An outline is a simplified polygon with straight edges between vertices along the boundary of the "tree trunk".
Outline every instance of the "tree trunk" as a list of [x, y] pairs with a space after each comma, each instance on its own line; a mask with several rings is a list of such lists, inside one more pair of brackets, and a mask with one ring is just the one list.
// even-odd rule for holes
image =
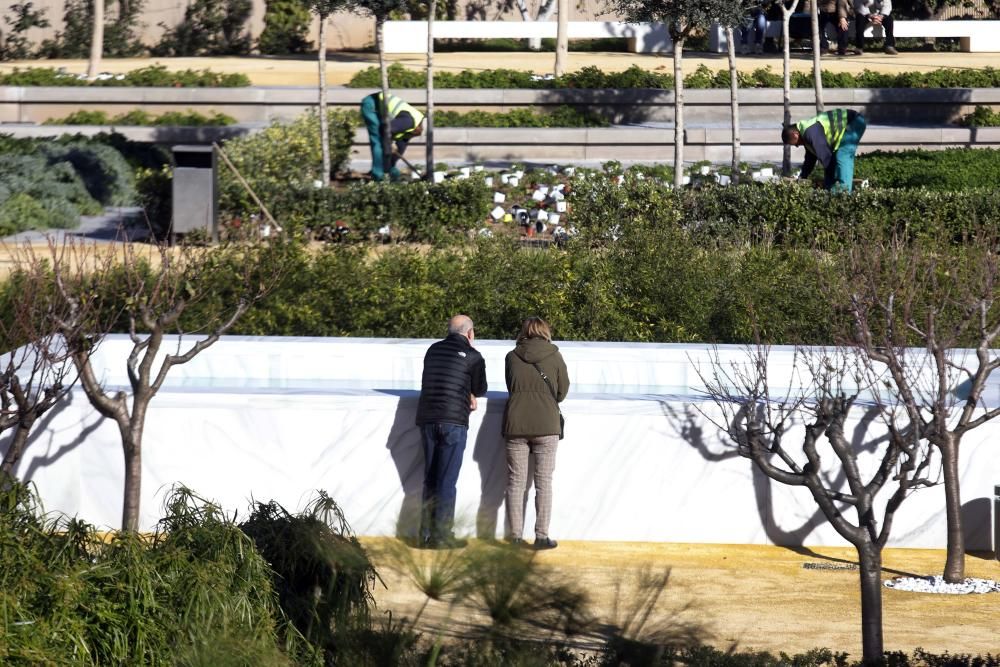
[[128, 433], [122, 433], [125, 470], [122, 521], [121, 530], [125, 532], [138, 532], [140, 511], [142, 468], [141, 457], [141, 436], [134, 432]]
[[[791, 17], [798, 4], [798, 0], [794, 2], [791, 8], [786, 6], [784, 0], [782, 0], [781, 5], [783, 17], [782, 33], [783, 45], [783, 126], [791, 125], [790, 96], [790, 46], [789, 42], [790, 36], [789, 26]], [[782, 176], [791, 176], [791, 147], [783, 143]]]
[[326, 70], [327, 38], [326, 31], [328, 20], [327, 14], [319, 14], [318, 44], [319, 90], [319, 118], [322, 161], [322, 173], [321, 180], [324, 187], [328, 187], [330, 183], [331, 161], [329, 137], [329, 127], [327, 111], [327, 83]]
[[13, 470], [21, 458], [26, 447], [28, 438], [35, 419], [28, 421], [23, 421], [17, 425], [14, 435], [0, 465], [0, 479], [6, 476], [14, 478]]
[[674, 111], [675, 117], [674, 146], [674, 188], [682, 187], [684, 163], [683, 158], [684, 133], [683, 110], [683, 85], [682, 54], [684, 37], [680, 37], [673, 40], [673, 59], [675, 83], [674, 87], [675, 97]]
[[[532, 18], [528, 10], [525, 0], [517, 0], [516, 5], [523, 22], [547, 21], [551, 16], [556, 4], [556, 0], [547, 0], [539, 9], [539, 13], [536, 18]], [[529, 38], [528, 43], [529, 49], [536, 51], [541, 49], [541, 38]]]
[[434, 84], [433, 80], [434, 74], [433, 64], [434, 50], [434, 24], [437, 0], [430, 0], [429, 6], [428, 23], [427, 58], [426, 105], [425, 127], [424, 131], [426, 152], [425, 170], [424, 179], [433, 180], [434, 164], [434, 126], [433, 122], [434, 110]]
[[554, 73], [555, 77], [560, 77], [564, 75], [568, 56], [568, 26], [569, 0], [558, 0], [557, 22], [557, 34]]
[[104, 0], [93, 0], [93, 23], [91, 44], [87, 75], [88, 80], [95, 80], [100, 70], [103, 51], [104, 27]]
[[947, 542], [946, 561], [943, 576], [948, 583], [961, 583], [964, 579], [964, 571], [965, 549], [962, 525], [960, 483], [958, 460], [959, 445], [957, 441], [950, 439], [941, 447], [946, 510], [946, 522]]
[[883, 657], [882, 603], [881, 560], [880, 547], [870, 542], [857, 546], [860, 570], [860, 581], [863, 661], [866, 666], [880, 664]]
[[739, 180], [740, 153], [741, 147], [738, 90], [738, 77], [736, 51], [734, 40], [734, 33], [732, 27], [726, 26], [726, 32], [730, 77], [732, 140], [731, 179], [736, 184]]
[[384, 51], [384, 25], [385, 17], [376, 17], [376, 24], [375, 35], [379, 61], [382, 95], [381, 102], [379, 106], [380, 124], [382, 136], [383, 158], [383, 173], [388, 177], [391, 166], [391, 135], [387, 109], [389, 90], [388, 74]]
[[817, 114], [824, 111], [824, 107], [822, 81], [821, 46], [818, 15], [818, 0], [812, 0], [811, 5], [812, 53], [813, 51], [813, 71], [815, 94], [815, 105]]

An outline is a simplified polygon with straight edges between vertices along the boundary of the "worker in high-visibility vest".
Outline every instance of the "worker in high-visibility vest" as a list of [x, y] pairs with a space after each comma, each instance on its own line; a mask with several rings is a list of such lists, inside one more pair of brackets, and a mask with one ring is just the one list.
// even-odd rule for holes
[[[391, 139], [395, 144], [396, 150], [392, 155], [388, 164], [390, 180], [399, 180], [400, 173], [395, 165], [413, 137], [421, 135], [423, 131], [424, 114], [397, 96], [389, 94], [386, 105]], [[380, 107], [383, 93], [374, 93], [365, 97], [361, 104], [361, 111], [368, 133], [372, 159], [371, 175], [376, 181], [384, 180], [386, 167], [384, 160]]]
[[863, 116], [855, 111], [847, 109], [834, 109], [785, 127], [782, 132], [783, 144], [805, 147], [806, 153], [799, 178], [805, 179], [810, 175], [818, 161], [824, 168], [824, 187], [832, 191], [852, 192], [855, 155], [860, 141], [866, 129], [866, 122]]

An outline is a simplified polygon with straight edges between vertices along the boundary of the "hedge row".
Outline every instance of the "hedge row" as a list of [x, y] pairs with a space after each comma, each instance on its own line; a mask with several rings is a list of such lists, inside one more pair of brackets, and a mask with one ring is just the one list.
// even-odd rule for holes
[[[618, 89], [627, 88], [672, 89], [674, 85], [673, 75], [649, 70], [634, 65], [621, 72], [605, 72], [594, 66], [589, 66], [556, 78], [541, 77], [531, 72], [505, 69], [479, 70], [464, 70], [458, 73], [442, 71], [434, 73], [434, 88], [549, 89], [571, 88], [588, 89]], [[822, 72], [824, 86], [828, 88], [989, 88], [1000, 87], [1000, 69], [987, 67], [980, 70], [963, 69], [959, 70], [941, 69], [929, 72], [882, 73], [866, 70], [858, 74], [829, 72]], [[685, 86], [689, 88], [730, 88], [729, 70], [714, 71], [701, 64], [695, 71], [685, 77]], [[741, 88], [782, 88], [783, 75], [766, 67], [739, 73]], [[426, 70], [408, 70], [397, 62], [389, 66], [389, 85], [394, 88], [424, 88], [426, 84]], [[370, 67], [355, 74], [347, 85], [354, 88], [376, 88], [380, 86], [380, 73], [378, 67]], [[792, 72], [791, 87], [807, 89], [815, 86], [810, 72]]]
[[235, 118], [219, 112], [213, 112], [210, 116], [194, 111], [169, 111], [159, 115], [153, 115], [142, 109], [136, 109], [113, 116], [102, 110], [80, 110], [61, 118], [48, 119], [42, 124], [53, 125], [107, 125], [130, 126], [180, 126], [195, 127], [232, 125], [237, 122]]
[[[480, 338], [513, 339], [525, 315], [540, 314], [552, 323], [556, 337], [567, 340], [746, 344], [754, 339], [755, 324], [762, 324], [761, 336], [770, 343], [830, 344], [847, 330], [842, 286], [848, 282], [847, 253], [827, 253], [809, 249], [748, 244], [743, 247], [707, 248], [683, 229], [636, 223], [622, 227], [613, 244], [570, 243], [563, 248], [532, 249], [509, 237], [480, 238], [468, 246], [431, 248], [391, 245], [374, 252], [370, 247], [330, 244], [312, 252], [302, 245], [290, 245], [283, 260], [284, 278], [271, 295], [240, 320], [233, 333], [252, 335], [319, 336], [438, 337], [449, 315], [465, 311], [474, 318]], [[971, 250], [956, 246], [949, 251], [960, 266]], [[228, 294], [233, 285], [220, 284], [212, 293]], [[202, 317], [192, 305], [189, 326]]]
[[133, 203], [135, 196], [132, 168], [118, 150], [99, 141], [75, 137], [52, 140], [13, 139], [0, 134], [0, 236], [35, 228], [72, 228], [78, 225], [80, 215], [92, 215], [100, 213], [105, 205], [120, 205]]
[[[619, 176], [617, 163], [608, 163], [605, 171], [581, 170], [572, 179], [542, 171], [528, 172], [517, 187], [495, 183], [489, 187], [480, 175], [433, 185], [424, 182], [382, 183], [358, 183], [339, 189], [319, 189], [309, 185], [297, 188], [265, 186], [270, 198], [265, 200], [283, 223], [321, 238], [363, 243], [382, 238], [386, 226], [393, 241], [441, 244], [465, 243], [473, 232], [517, 234], [515, 223], [495, 223], [490, 216], [494, 192], [504, 193], [505, 208], [517, 204], [529, 209], [541, 206], [531, 198], [537, 185], [562, 180], [567, 186], [568, 211], [561, 216], [561, 224], [589, 237], [589, 242], [604, 243], [633, 222], [687, 230], [702, 247], [738, 246], [750, 243], [789, 247], [834, 248], [851, 240], [849, 232], [869, 234], [903, 233], [912, 238], [944, 234], [959, 239], [1000, 222], [1000, 192], [992, 188], [940, 190], [921, 188], [859, 188], [851, 195], [832, 194], [803, 182], [745, 183], [723, 187], [715, 185], [709, 176], [692, 187], [677, 191], [670, 186], [669, 173], [660, 174], [656, 168], [632, 169]], [[899, 159], [889, 154], [874, 157], [869, 177], [877, 183], [882, 172], [902, 179], [908, 171], [900, 166], [916, 159], [918, 164], [911, 171], [915, 179], [923, 178], [931, 169], [919, 167], [920, 154]], [[255, 210], [250, 201], [227, 198], [223, 209], [230, 216], [242, 216]], [[943, 165], [962, 158], [962, 152], [942, 156]]]
[[214, 87], [218, 88], [239, 87], [246, 87], [250, 85], [249, 77], [241, 73], [220, 73], [207, 70], [196, 70], [168, 71], [164, 65], [152, 65], [121, 74], [90, 81], [54, 68], [44, 67], [35, 67], [24, 69], [17, 68], [7, 73], [0, 72], [0, 86], [89, 86], [112, 87]]

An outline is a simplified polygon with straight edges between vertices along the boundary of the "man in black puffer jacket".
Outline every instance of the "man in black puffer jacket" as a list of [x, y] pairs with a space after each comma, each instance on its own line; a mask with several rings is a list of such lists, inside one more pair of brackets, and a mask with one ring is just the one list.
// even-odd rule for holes
[[431, 548], [448, 548], [464, 546], [464, 541], [454, 538], [453, 529], [457, 481], [466, 444], [470, 412], [477, 408], [477, 397], [485, 396], [487, 389], [484, 358], [471, 346], [474, 339], [473, 321], [465, 315], [457, 315], [450, 319], [447, 338], [430, 345], [424, 359], [421, 390], [416, 421], [421, 430], [425, 458], [422, 514], [420, 538], [423, 546]]

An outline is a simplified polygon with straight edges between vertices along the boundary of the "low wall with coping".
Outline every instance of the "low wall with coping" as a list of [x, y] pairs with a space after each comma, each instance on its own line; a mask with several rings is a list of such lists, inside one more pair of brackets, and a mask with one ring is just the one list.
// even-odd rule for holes
[[[189, 363], [175, 367], [148, 411], [143, 454], [142, 528], [153, 528], [169, 486], [181, 482], [230, 511], [246, 509], [250, 499], [276, 499], [290, 509], [300, 507], [314, 489], [327, 489], [360, 535], [414, 534], [422, 480], [422, 452], [414, 421], [423, 356], [430, 340], [266, 338], [227, 337]], [[561, 342], [573, 386], [562, 407], [568, 423], [556, 466], [552, 535], [558, 539], [816, 545], [844, 543], [818, 511], [807, 490], [772, 483], [736, 452], [716, 424], [724, 419], [714, 403], [704, 400], [699, 368], [707, 368], [712, 350], [704, 346]], [[36, 484], [46, 509], [75, 514], [100, 526], [116, 526], [120, 519], [123, 472], [121, 446], [116, 427], [99, 417], [80, 391], [72, 391], [69, 400], [43, 418], [16, 473]], [[486, 360], [490, 391], [473, 415], [457, 494], [460, 532], [502, 535], [506, 467], [501, 427], [504, 407], [503, 358], [512, 345], [509, 341], [476, 341]], [[994, 484], [1000, 482], [1000, 459], [994, 450], [1000, 424], [991, 423], [970, 433], [962, 443], [961, 471], [967, 544], [971, 549], [991, 549], [990, 501]], [[891, 545], [940, 549], [946, 543], [942, 488], [914, 492], [897, 513]], [[112, 336], [98, 349], [94, 362], [109, 391], [126, 384], [125, 362], [130, 345], [125, 336]], [[863, 470], [876, 464], [870, 443], [883, 430], [861, 406], [848, 426]], [[792, 383], [791, 348], [774, 348], [768, 362], [773, 387]], [[723, 363], [745, 359], [743, 348], [723, 347], [717, 351]], [[1000, 385], [990, 384], [985, 399], [990, 406], [1000, 403]], [[830, 484], [844, 484], [831, 467]], [[793, 443], [800, 428], [785, 435]], [[534, 521], [529, 503], [528, 532]]]
[[[292, 118], [317, 105], [318, 95], [315, 87], [190, 88], [36, 87], [0, 87], [0, 123], [40, 123], [51, 118], [60, 118], [78, 110], [102, 110], [112, 115], [140, 108], [152, 114], [188, 110], [226, 113], [241, 122], [263, 123]], [[433, 94], [437, 110], [504, 112], [521, 108], [544, 110], [566, 105], [601, 113], [615, 123], [673, 122], [673, 91], [654, 89], [567, 89], [545, 90], [509, 89], [439, 89]], [[870, 123], [899, 125], [914, 124], [950, 124], [979, 105], [1000, 109], [1000, 89], [826, 89], [824, 95], [826, 107], [850, 107], [865, 114]], [[719, 89], [689, 89], [685, 91], [685, 118], [694, 124], [729, 124], [730, 115], [730, 91]], [[780, 124], [783, 116], [783, 90], [747, 88], [740, 91], [740, 111], [743, 124]], [[362, 98], [375, 90], [336, 87], [328, 90], [328, 103], [335, 108], [357, 109]], [[792, 117], [807, 117], [815, 113], [813, 90], [797, 89], [791, 91]], [[427, 103], [425, 89], [397, 89], [393, 92], [421, 108]]]

